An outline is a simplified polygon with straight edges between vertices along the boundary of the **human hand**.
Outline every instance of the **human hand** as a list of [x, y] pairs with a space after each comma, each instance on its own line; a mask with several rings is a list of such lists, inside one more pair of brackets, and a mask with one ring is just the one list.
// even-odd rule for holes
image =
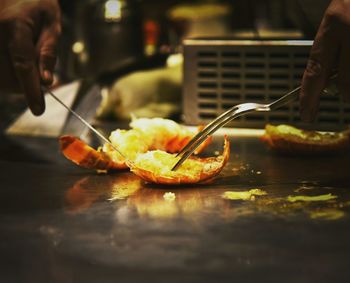
[[300, 114], [303, 121], [310, 122], [314, 120], [317, 114], [319, 105], [319, 97], [321, 93], [326, 86], [330, 76], [336, 70], [338, 73], [338, 89], [340, 93], [346, 101], [350, 101], [350, 0], [333, 0], [330, 4], [325, 13], [313, 43], [306, 69], [303, 76], [300, 97]]
[[0, 0], [0, 89], [8, 91], [20, 91], [24, 93], [29, 107], [34, 115], [41, 115], [45, 109], [45, 103], [43, 95], [41, 91], [40, 84], [49, 85], [53, 82], [53, 72], [56, 60], [56, 46], [61, 29], [60, 22], [60, 10], [57, 0]]

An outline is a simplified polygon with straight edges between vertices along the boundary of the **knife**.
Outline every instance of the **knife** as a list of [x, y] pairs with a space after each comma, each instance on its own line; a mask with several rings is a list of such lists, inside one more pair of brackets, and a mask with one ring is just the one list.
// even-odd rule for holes
[[49, 94], [60, 104], [65, 108], [75, 117], [80, 121], [86, 126], [101, 139], [105, 142], [107, 143], [116, 151], [127, 161], [130, 162], [126, 155], [124, 154], [118, 149], [101, 133], [94, 127], [77, 113], [72, 109], [68, 106], [51, 91], [47, 88], [46, 87], [42, 87], [42, 90], [44, 94], [45, 92]]

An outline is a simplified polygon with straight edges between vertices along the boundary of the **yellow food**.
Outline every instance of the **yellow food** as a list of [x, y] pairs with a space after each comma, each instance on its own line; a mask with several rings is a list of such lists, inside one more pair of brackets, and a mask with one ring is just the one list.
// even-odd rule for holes
[[264, 191], [260, 189], [252, 189], [248, 191], [228, 191], [224, 192], [223, 197], [223, 198], [231, 200], [255, 200], [255, 196], [259, 196], [266, 195], [268, 194]]
[[350, 141], [349, 134], [350, 136], [350, 131], [346, 130], [341, 132], [323, 132], [302, 130], [289, 125], [282, 125], [274, 126], [268, 124], [265, 128], [265, 132], [261, 139], [268, 144], [270, 148], [279, 152], [298, 154], [311, 154], [332, 153], [344, 150], [349, 147]]
[[175, 154], [170, 154], [163, 151], [155, 150], [157, 151], [150, 151], [143, 154], [139, 154], [132, 164], [129, 164], [131, 171], [143, 179], [149, 182], [164, 184], [188, 184], [202, 182], [210, 179], [219, 174], [222, 169], [228, 160], [230, 152], [230, 144], [226, 136], [225, 139], [224, 154], [216, 157], [202, 158], [190, 157], [175, 171], [171, 170], [180, 157], [175, 157]]
[[175, 193], [170, 192], [166, 192], [163, 196], [164, 200], [169, 201], [170, 201], [170, 202], [175, 200], [176, 198], [176, 197]]
[[337, 198], [337, 196], [333, 195], [330, 193], [328, 194], [321, 195], [315, 196], [306, 196], [302, 195], [296, 196], [288, 196], [287, 199], [290, 202], [302, 201], [306, 202], [319, 201], [326, 201], [331, 200]]
[[[170, 120], [158, 118], [150, 119], [134, 119], [130, 125], [133, 129], [127, 130], [117, 129], [111, 133], [110, 140], [115, 147], [124, 154], [127, 160], [114, 150], [111, 145], [105, 144], [97, 150], [94, 149], [75, 137], [69, 136], [62, 136], [60, 140], [62, 152], [68, 159], [81, 166], [86, 168], [95, 169], [101, 172], [130, 168], [130, 170], [143, 179], [149, 182], [167, 184], [197, 183], [210, 179], [219, 174], [229, 158], [230, 153], [228, 140], [225, 136], [225, 141], [224, 152], [222, 156], [206, 158], [201, 158], [191, 157], [187, 160], [175, 171], [170, 170], [178, 160], [173, 153], [180, 151], [196, 133], [189, 130]], [[210, 138], [206, 138], [208, 139], [198, 148], [197, 153], [204, 149], [210, 142]]]
[[345, 212], [341, 210], [328, 208], [329, 209], [322, 209], [310, 212], [309, 214], [311, 219], [319, 219], [332, 220], [336, 220], [341, 218], [345, 216]]
[[[130, 125], [132, 129], [128, 130], [118, 129], [112, 132], [109, 138], [114, 147], [118, 148], [129, 160], [134, 160], [139, 154], [144, 153], [150, 150], [160, 150], [172, 153], [180, 151], [197, 132], [200, 128], [196, 131], [191, 131], [187, 128], [182, 126], [171, 120], [159, 118], [147, 119], [149, 118], [143, 118], [139, 119], [133, 119]], [[77, 138], [72, 136], [67, 135], [60, 138], [61, 149], [66, 158], [85, 168], [101, 170], [116, 170], [129, 168], [124, 158], [107, 143], [97, 150], [97, 151]], [[211, 138], [207, 138], [205, 142], [198, 148], [195, 154], [199, 153], [211, 142]]]

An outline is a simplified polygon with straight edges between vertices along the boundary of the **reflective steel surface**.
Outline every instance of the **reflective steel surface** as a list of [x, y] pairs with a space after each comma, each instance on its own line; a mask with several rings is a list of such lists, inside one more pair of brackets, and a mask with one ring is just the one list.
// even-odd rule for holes
[[[110, 175], [101, 175], [78, 168], [60, 156], [56, 140], [30, 139], [1, 142], [0, 179], [0, 282], [268, 282], [345, 282], [349, 276], [350, 228], [350, 198], [349, 153], [336, 156], [314, 157], [279, 156], [272, 153], [255, 137], [247, 138], [232, 137], [232, 154], [229, 162], [220, 176], [212, 184], [178, 187], [169, 187], [146, 184], [134, 175], [126, 171]], [[253, 189], [265, 190], [266, 195], [257, 195], [247, 200], [235, 200], [223, 197], [225, 192], [247, 191]], [[321, 200], [294, 201], [287, 196], [328, 196], [334, 197]], [[222, 137], [218, 136], [206, 153], [211, 154], [222, 149]], [[166, 192], [172, 192], [176, 198], [163, 197]]]

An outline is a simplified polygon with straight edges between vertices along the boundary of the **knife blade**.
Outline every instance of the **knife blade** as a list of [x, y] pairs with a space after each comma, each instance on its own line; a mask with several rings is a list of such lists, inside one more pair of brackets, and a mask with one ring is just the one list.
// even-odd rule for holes
[[107, 143], [116, 151], [127, 161], [131, 163], [131, 161], [127, 158], [125, 154], [123, 153], [118, 149], [101, 133], [94, 127], [77, 113], [72, 109], [68, 106], [51, 91], [45, 87], [42, 87], [42, 90], [45, 94], [45, 92], [49, 94], [60, 104], [65, 108], [75, 117], [80, 121], [86, 126], [95, 134], [101, 139], [105, 142]]

